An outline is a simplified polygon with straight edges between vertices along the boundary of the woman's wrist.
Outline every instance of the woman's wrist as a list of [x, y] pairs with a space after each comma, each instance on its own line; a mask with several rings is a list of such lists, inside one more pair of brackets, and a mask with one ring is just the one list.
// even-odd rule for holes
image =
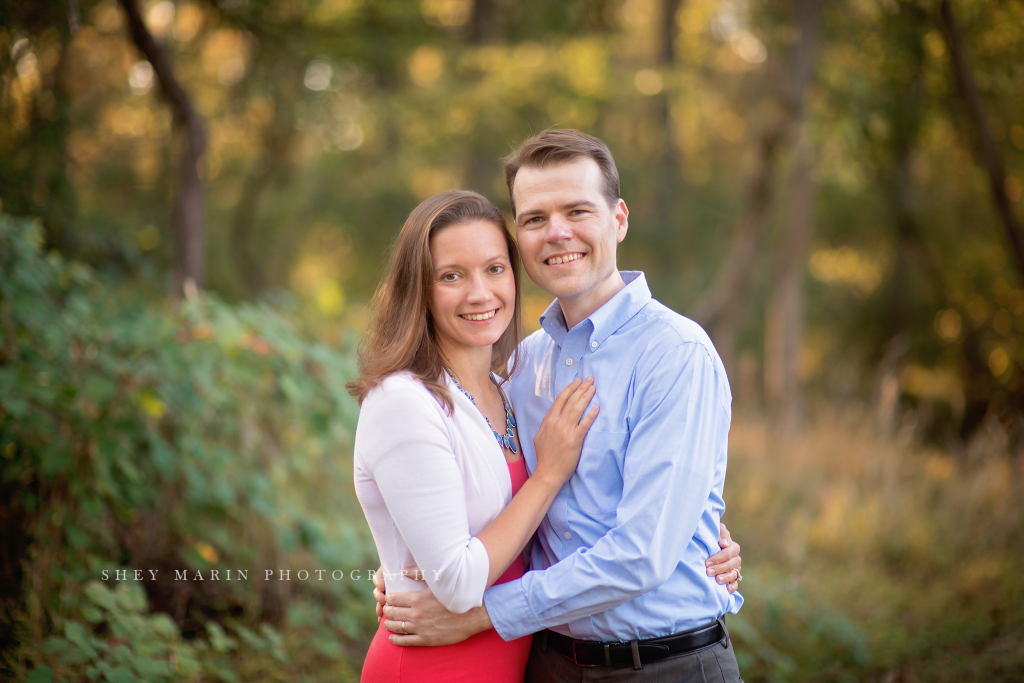
[[527, 481], [535, 481], [546, 488], [557, 491], [567, 482], [569, 477], [563, 477], [547, 468], [542, 465], [538, 465], [538, 467]]

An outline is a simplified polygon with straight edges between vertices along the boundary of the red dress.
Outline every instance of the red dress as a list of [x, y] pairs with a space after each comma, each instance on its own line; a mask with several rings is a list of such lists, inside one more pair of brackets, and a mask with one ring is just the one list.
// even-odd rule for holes
[[[363, 666], [361, 683], [456, 683], [461, 682], [522, 683], [532, 643], [532, 636], [526, 636], [510, 642], [504, 641], [493, 628], [477, 634], [462, 642], [451, 645], [432, 647], [400, 647], [387, 640], [390, 633], [381, 625], [375, 635]], [[514, 496], [529, 477], [521, 456], [516, 462], [508, 462]], [[525, 565], [521, 554], [494, 583], [504, 583], [521, 577], [525, 572]]]

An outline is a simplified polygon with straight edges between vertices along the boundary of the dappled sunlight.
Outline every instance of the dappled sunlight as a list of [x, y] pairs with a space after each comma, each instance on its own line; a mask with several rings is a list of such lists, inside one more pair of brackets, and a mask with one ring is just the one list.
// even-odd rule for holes
[[[25, 277], [0, 276], [0, 394], [0, 463], [12, 494], [0, 504], [0, 570], [33, 578], [10, 613], [20, 642], [0, 673], [21, 681], [39, 661], [76, 683], [65, 655], [96, 664], [162, 646], [159, 665], [196, 679], [354, 681], [373, 623], [363, 584], [197, 584], [191, 594], [123, 589], [94, 579], [93, 567], [147, 560], [205, 571], [245, 565], [373, 563], [371, 539], [354, 504], [349, 457], [356, 405], [346, 393], [390, 244], [417, 202], [452, 187], [481, 191], [512, 221], [501, 159], [527, 136], [552, 127], [577, 127], [606, 141], [615, 158], [630, 227], [615, 256], [620, 269], [643, 269], [655, 298], [704, 326], [723, 360], [734, 397], [725, 519], [743, 548], [746, 606], [730, 623], [746, 681], [1010, 681], [1024, 671], [1021, 562], [1024, 426], [1024, 258], [1014, 247], [1024, 210], [1024, 0], [856, 0], [850, 3], [659, 0], [584, 1], [362, 0], [97, 0], [88, 3], [14, 2], [0, 31], [0, 230], [21, 231], [17, 248], [0, 248], [0, 268], [17, 261]], [[552, 297], [523, 277], [523, 332], [534, 333]], [[158, 52], [133, 39], [125, 7], [136, 9]], [[107, 650], [75, 649], [78, 638], [95, 637]], [[133, 636], [110, 635], [129, 622], [140, 626]]]
[[851, 285], [864, 294], [871, 294], [881, 281], [885, 261], [848, 246], [844, 246], [834, 249], [818, 249], [811, 254], [809, 268], [812, 275], [822, 282], [829, 284], [838, 284]]

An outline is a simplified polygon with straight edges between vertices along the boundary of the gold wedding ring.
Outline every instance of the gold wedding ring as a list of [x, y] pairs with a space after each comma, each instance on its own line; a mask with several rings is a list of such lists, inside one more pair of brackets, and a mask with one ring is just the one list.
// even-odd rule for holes
[[406, 629], [406, 621], [402, 620], [401, 623], [402, 633], [404, 634], [408, 634], [407, 630]]

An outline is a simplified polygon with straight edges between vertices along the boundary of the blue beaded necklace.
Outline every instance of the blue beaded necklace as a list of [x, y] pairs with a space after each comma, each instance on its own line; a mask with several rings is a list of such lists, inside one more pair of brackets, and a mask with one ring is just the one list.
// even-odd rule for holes
[[463, 394], [469, 399], [478, 410], [492, 432], [501, 447], [510, 450], [513, 454], [517, 454], [517, 448], [515, 442], [513, 429], [516, 425], [516, 421], [512, 412], [512, 408], [506, 399], [503, 391], [497, 386], [506, 414], [506, 435], [499, 435], [494, 429], [486, 415], [482, 412], [472, 396], [463, 388], [457, 378], [453, 373], [449, 372], [449, 374], [456, 385]]

